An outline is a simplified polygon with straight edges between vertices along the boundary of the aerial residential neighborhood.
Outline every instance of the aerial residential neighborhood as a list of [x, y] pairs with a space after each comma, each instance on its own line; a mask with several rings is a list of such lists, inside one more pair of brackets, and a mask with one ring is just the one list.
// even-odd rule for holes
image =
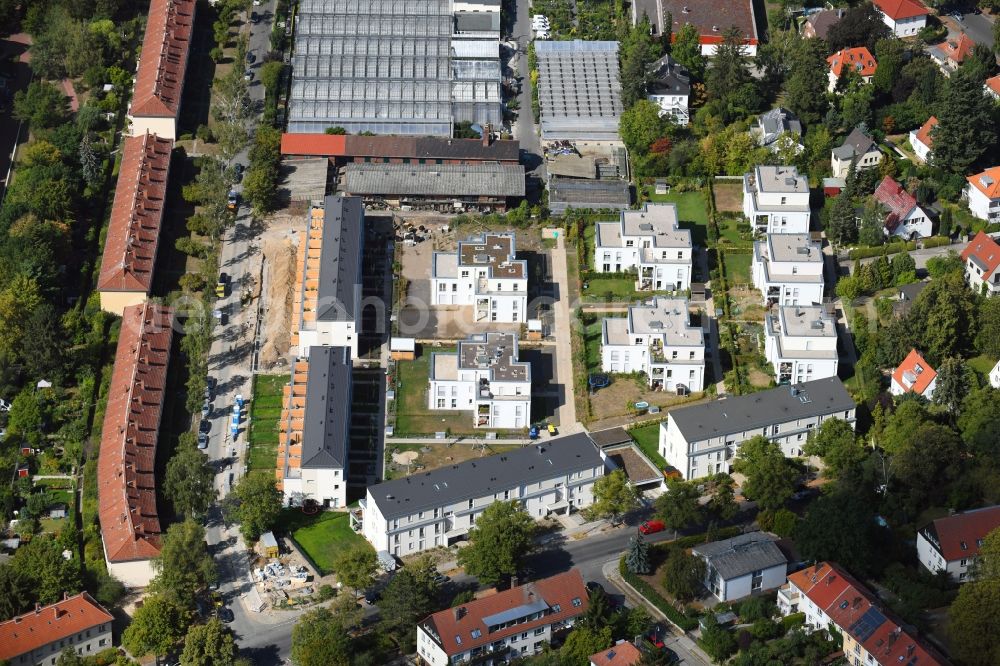
[[1000, 663], [1000, 102], [1000, 4], [995, 0], [422, 0], [7, 0], [0, 10], [0, 470], [0, 664], [14, 666], [373, 666], [377, 665], [686, 666], [995, 666]]

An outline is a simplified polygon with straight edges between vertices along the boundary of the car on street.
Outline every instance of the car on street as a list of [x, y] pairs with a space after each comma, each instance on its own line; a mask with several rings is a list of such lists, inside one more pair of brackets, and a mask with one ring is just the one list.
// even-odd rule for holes
[[212, 404], [208, 401], [204, 401], [201, 412], [203, 418], [206, 418], [211, 414]]
[[254, 79], [254, 75], [253, 71], [249, 69], [245, 71], [244, 78], [245, 81], [250, 82]]
[[215, 291], [217, 298], [225, 298], [229, 281], [229, 277], [227, 273], [221, 272], [216, 287]]
[[208, 443], [208, 437], [207, 433], [199, 432], [198, 435], [198, 443], [197, 447], [202, 450], [207, 449]]
[[234, 614], [232, 610], [225, 606], [220, 606], [216, 612], [218, 619], [225, 623], [230, 623], [234, 621]]
[[201, 420], [199, 427], [199, 431], [207, 434], [211, 432], [211, 422], [208, 420]]
[[248, 52], [246, 55], [246, 61], [248, 64], [252, 64], [256, 61], [256, 57], [252, 52]]
[[237, 209], [239, 201], [239, 195], [235, 190], [231, 190], [228, 194], [227, 201], [227, 209], [233, 211]]
[[654, 534], [663, 531], [666, 527], [663, 521], [657, 520], [650, 520], [642, 523], [639, 527], [639, 532], [644, 535]]

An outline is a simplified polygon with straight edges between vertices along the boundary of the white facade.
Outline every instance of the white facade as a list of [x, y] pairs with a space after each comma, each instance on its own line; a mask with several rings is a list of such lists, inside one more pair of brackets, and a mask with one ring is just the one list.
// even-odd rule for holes
[[660, 108], [660, 117], [670, 116], [677, 123], [681, 125], [687, 125], [690, 120], [689, 106], [688, 102], [689, 98], [688, 94], [671, 93], [669, 94], [651, 94], [647, 95], [647, 99], [655, 104]]
[[975, 557], [965, 557], [958, 560], [946, 561], [936, 545], [930, 540], [931, 536], [923, 530], [917, 532], [917, 541], [916, 541], [918, 560], [925, 569], [932, 573], [937, 573], [941, 571], [946, 571], [950, 579], [956, 582], [965, 582], [969, 576], [969, 568], [975, 561]]
[[764, 233], [793, 233], [800, 234], [808, 232], [810, 222], [809, 189], [807, 179], [799, 175], [795, 166], [772, 166], [758, 165], [752, 172], [745, 175], [743, 179], [743, 212], [757, 231]]
[[326, 346], [347, 347], [351, 349], [351, 358], [358, 358], [358, 327], [355, 321], [328, 321], [316, 320], [307, 328], [300, 328], [298, 338], [298, 356], [308, 356], [310, 347]]
[[904, 18], [894, 19], [883, 12], [876, 6], [877, 10], [881, 16], [883, 21], [893, 32], [895, 36], [899, 38], [916, 36], [926, 25], [927, 15], [923, 14], [918, 16]]
[[893, 237], [897, 237], [904, 240], [911, 240], [915, 238], [926, 238], [933, 235], [933, 227], [931, 219], [925, 211], [918, 205], [912, 208], [899, 222], [891, 232], [888, 227], [883, 226], [883, 231], [886, 236]]
[[752, 263], [752, 278], [754, 286], [761, 291], [763, 305], [808, 305], [822, 303], [824, 286], [822, 245], [820, 241], [812, 241], [807, 234], [768, 234], [764, 240], [755, 242]]
[[965, 281], [975, 292], [993, 297], [1000, 295], [1000, 247], [995, 240], [984, 232], [980, 231], [969, 243], [961, 254], [965, 267]]
[[705, 364], [704, 351], [704, 335], [702, 329], [691, 327], [687, 299], [669, 299], [660, 297], [645, 305], [629, 306], [626, 318], [605, 318], [602, 327], [602, 370], [611, 373], [645, 373], [650, 386], [681, 393], [702, 391], [704, 387]]
[[[985, 172], [969, 177], [969, 182], [963, 190], [963, 194], [967, 201], [970, 211], [975, 217], [992, 222], [1000, 221], [1000, 188], [997, 188], [996, 180], [1000, 175], [1000, 168], [995, 167]], [[996, 195], [992, 196], [986, 192], [996, 192]]]
[[527, 318], [527, 263], [516, 258], [514, 233], [488, 233], [482, 236], [460, 242], [456, 252], [434, 252], [431, 285], [432, 305], [451, 305], [474, 306], [474, 321], [479, 322], [525, 322]]
[[731, 538], [695, 546], [692, 550], [693, 555], [703, 560], [706, 566], [704, 584], [706, 589], [720, 601], [725, 602], [736, 600], [777, 588], [786, 583], [787, 559], [775, 543], [776, 538], [763, 532], [749, 532]]
[[953, 583], [963, 583], [974, 578], [974, 565], [979, 556], [983, 541], [987, 535], [1000, 527], [1000, 506], [989, 506], [958, 513], [954, 513], [942, 518], [936, 519], [917, 532], [917, 548], [918, 560], [923, 567], [932, 574], [945, 570]]
[[130, 588], [143, 588], [147, 587], [156, 574], [152, 564], [152, 559], [112, 562], [105, 557], [106, 564], [110, 574]]
[[726, 579], [713, 572], [714, 576], [706, 578], [706, 586], [722, 603], [747, 597], [765, 590], [772, 590], [781, 586], [786, 582], [786, 573], [787, 565], [783, 564], [730, 579]]
[[929, 161], [931, 153], [931, 147], [922, 141], [918, 135], [918, 130], [911, 130], [909, 134], [909, 143], [919, 161], [925, 163]]
[[[532, 628], [527, 632], [523, 632], [501, 639], [502, 646], [497, 647], [509, 650], [512, 658], [514, 655], [527, 657], [542, 652], [544, 645], [551, 643], [553, 625], [546, 624], [540, 627]], [[424, 661], [431, 666], [447, 666], [451, 664], [462, 664], [471, 660], [471, 653], [467, 652], [455, 655], [451, 660], [446, 652], [433, 639], [423, 624], [417, 624], [417, 652]], [[559, 629], [573, 627], [574, 621], [570, 620], [566, 622], [559, 622]], [[507, 663], [499, 660], [496, 662], [479, 660], [478, 664]]]
[[992, 387], [996, 389], [1000, 389], [1000, 361], [992, 368], [989, 374], [989, 382]]
[[[859, 170], [867, 169], [876, 167], [882, 162], [883, 154], [879, 150], [873, 149], [858, 157], [855, 168]], [[834, 152], [831, 157], [831, 165], [833, 177], [842, 178], [846, 177], [850, 170], [851, 159], [842, 159]]]
[[669, 204], [646, 204], [642, 210], [622, 210], [619, 222], [597, 222], [595, 232], [594, 270], [603, 273], [637, 270], [637, 290], [670, 291], [683, 291], [690, 288], [692, 269], [692, 240], [690, 230], [679, 228], [676, 205]]
[[347, 506], [347, 486], [343, 470], [338, 468], [299, 468], [297, 477], [287, 476], [283, 479], [283, 489], [286, 505], [291, 497], [311, 499], [321, 506], [328, 506], [332, 508], [342, 508]]
[[143, 116], [135, 117], [129, 114], [127, 118], [129, 122], [129, 135], [134, 137], [137, 136], [143, 136], [148, 133], [153, 134], [163, 139], [177, 140], [176, 121], [175, 117], [159, 117]]
[[836, 321], [820, 306], [784, 306], [771, 311], [765, 318], [765, 357], [773, 365], [775, 378], [778, 384], [797, 383], [837, 376], [838, 362]]
[[802, 456], [808, 433], [829, 418], [840, 418], [854, 427], [856, 406], [838, 378], [831, 378], [789, 387], [781, 387], [745, 396], [729, 397], [704, 404], [672, 410], [660, 427], [658, 447], [660, 455], [686, 479], [700, 478], [718, 473], [728, 473], [741, 443], [759, 434], [779, 444], [786, 458]]
[[475, 427], [502, 429], [520, 429], [530, 426], [531, 377], [530, 364], [518, 361], [518, 341], [516, 335], [493, 333], [474, 335], [460, 343], [455, 353], [432, 352], [428, 397], [428, 408], [434, 410], [459, 411], [472, 411]]

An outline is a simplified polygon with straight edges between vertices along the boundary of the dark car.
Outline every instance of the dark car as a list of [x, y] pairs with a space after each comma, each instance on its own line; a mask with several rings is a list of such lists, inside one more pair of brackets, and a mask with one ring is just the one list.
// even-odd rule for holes
[[256, 57], [252, 52], [248, 52], [246, 55], [246, 60], [248, 64], [252, 64], [256, 61]]
[[219, 620], [225, 623], [230, 623], [234, 621], [234, 614], [232, 610], [225, 606], [221, 606], [217, 609], [216, 613]]
[[599, 591], [603, 593], [605, 592], [603, 586], [599, 583], [595, 581], [589, 581], [586, 583], [586, 587], [589, 593], [593, 594]]
[[370, 605], [374, 605], [381, 597], [381, 591], [375, 588], [367, 590], [364, 594], [364, 601]]
[[205, 433], [210, 433], [211, 429], [211, 422], [207, 420], [201, 420], [199, 427], [199, 431]]

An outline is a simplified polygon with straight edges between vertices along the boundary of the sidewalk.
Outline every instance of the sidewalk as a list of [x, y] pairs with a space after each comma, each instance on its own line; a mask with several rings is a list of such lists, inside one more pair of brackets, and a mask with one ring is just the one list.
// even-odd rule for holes
[[559, 287], [559, 297], [554, 306], [554, 317], [556, 344], [556, 381], [563, 386], [563, 400], [557, 411], [557, 418], [562, 433], [579, 432], [580, 426], [577, 422], [574, 393], [572, 351], [570, 338], [572, 323], [569, 310], [567, 259], [563, 234], [559, 234], [556, 248], [551, 252], [552, 281]]

